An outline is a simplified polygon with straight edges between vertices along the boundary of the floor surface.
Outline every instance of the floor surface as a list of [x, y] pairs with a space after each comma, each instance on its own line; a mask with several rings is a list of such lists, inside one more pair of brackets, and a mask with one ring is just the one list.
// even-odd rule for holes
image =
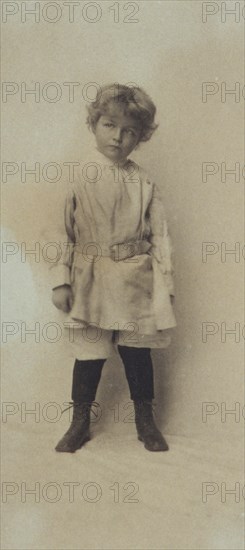
[[[238, 456], [243, 448], [234, 450], [228, 441], [208, 440], [165, 434], [171, 450], [164, 453], [151, 453], [137, 440], [134, 423], [115, 422], [105, 428], [98, 421], [92, 424], [93, 439], [73, 455], [55, 453], [54, 446], [69, 424], [69, 420], [64, 413], [58, 423], [19, 423], [13, 418], [3, 424], [2, 437], [2, 478], [3, 482], [2, 505], [2, 550], [9, 550], [101, 550], [149, 550], [172, 549], [239, 550], [243, 548], [244, 501]], [[236, 495], [226, 492], [234, 487], [234, 480], [237, 480]]]

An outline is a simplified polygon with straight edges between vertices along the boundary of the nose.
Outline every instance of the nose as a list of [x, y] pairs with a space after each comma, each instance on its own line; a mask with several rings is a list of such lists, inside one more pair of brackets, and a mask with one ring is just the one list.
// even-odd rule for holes
[[118, 143], [121, 143], [122, 139], [122, 132], [120, 128], [115, 128], [114, 131], [113, 140]]

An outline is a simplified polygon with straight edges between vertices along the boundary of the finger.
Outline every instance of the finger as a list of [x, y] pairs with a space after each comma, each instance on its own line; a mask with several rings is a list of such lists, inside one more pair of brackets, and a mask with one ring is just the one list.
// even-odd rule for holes
[[69, 312], [69, 305], [67, 299], [66, 301], [62, 306], [61, 308], [63, 312]]
[[68, 302], [69, 310], [71, 310], [73, 305], [73, 298], [72, 294], [71, 294], [68, 299]]

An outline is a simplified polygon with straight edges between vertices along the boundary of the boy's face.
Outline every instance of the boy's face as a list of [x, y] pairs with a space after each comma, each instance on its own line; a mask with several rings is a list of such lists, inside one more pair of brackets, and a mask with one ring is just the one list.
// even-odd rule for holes
[[122, 106], [109, 103], [106, 114], [101, 115], [94, 130], [98, 150], [112, 161], [115, 162], [119, 162], [127, 158], [127, 156], [131, 153], [138, 143], [140, 135], [140, 128], [135, 119], [130, 116], [125, 115]]

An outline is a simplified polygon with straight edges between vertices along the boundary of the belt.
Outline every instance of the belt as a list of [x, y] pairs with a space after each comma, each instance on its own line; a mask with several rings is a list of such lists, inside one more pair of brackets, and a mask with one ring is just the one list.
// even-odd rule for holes
[[73, 263], [78, 266], [82, 259], [86, 261], [92, 262], [97, 261], [102, 257], [106, 257], [110, 258], [114, 261], [121, 261], [135, 256], [144, 254], [148, 252], [152, 245], [146, 240], [137, 240], [124, 243], [117, 243], [110, 245], [98, 243], [92, 241], [85, 244], [75, 244], [74, 249], [74, 256]]

